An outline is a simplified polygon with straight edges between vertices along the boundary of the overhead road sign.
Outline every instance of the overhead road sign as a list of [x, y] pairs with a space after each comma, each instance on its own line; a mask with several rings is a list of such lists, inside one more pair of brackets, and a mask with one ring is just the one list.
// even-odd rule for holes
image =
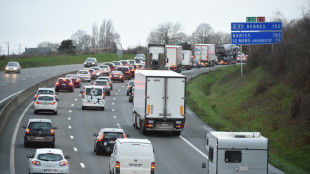
[[282, 32], [232, 32], [231, 34], [231, 38], [232, 44], [239, 44], [243, 45], [256, 44], [277, 44], [282, 42]]
[[231, 31], [281, 31], [282, 29], [282, 22], [259, 22], [261, 23], [253, 22], [238, 22], [236, 23], [231, 23]]

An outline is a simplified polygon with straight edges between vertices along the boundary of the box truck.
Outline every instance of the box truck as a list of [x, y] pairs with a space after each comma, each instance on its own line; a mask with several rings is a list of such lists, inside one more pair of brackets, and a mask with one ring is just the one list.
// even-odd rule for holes
[[185, 125], [185, 108], [186, 104], [185, 97], [185, 87], [186, 77], [183, 75], [172, 71], [156, 70], [136, 70], [135, 74], [135, 78], [134, 87], [135, 88], [134, 99], [133, 115], [132, 116], [133, 126], [140, 130], [144, 135], [148, 131], [164, 131], [171, 132], [175, 135], [180, 135]]
[[166, 61], [166, 49], [165, 45], [161, 44], [148, 44], [148, 52], [146, 55], [145, 69], [152, 70], [163, 70], [165, 69]]
[[166, 46], [167, 52], [167, 61], [166, 66], [167, 66], [172, 70], [176, 72], [181, 73], [182, 69], [182, 63], [183, 57], [182, 50], [182, 46], [176, 46], [168, 45]]
[[182, 63], [182, 67], [187, 69], [188, 70], [192, 68], [192, 64], [193, 60], [192, 51], [188, 50], [182, 50], [183, 58]]
[[215, 48], [215, 44], [195, 44], [194, 47], [194, 59], [197, 60], [197, 59], [201, 62], [201, 66], [214, 66], [216, 61]]
[[207, 164], [203, 163], [202, 167], [204, 168], [208, 167], [208, 174], [238, 174], [242, 173], [259, 174], [268, 174], [268, 139], [264, 137], [258, 132], [224, 132], [210, 131], [212, 132], [207, 132], [205, 142], [205, 147], [208, 152], [208, 160]]

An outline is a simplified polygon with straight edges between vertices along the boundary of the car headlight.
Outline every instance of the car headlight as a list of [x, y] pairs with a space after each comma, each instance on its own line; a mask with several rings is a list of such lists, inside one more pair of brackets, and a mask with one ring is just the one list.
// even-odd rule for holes
[[86, 64], [86, 62], [83, 63]]
[[92, 64], [95, 64], [93, 61]]
[[13, 70], [17, 70], [16, 66], [15, 68], [14, 66]]
[[107, 144], [107, 142], [104, 142], [105, 147]]
[[9, 70], [9, 68], [7, 67], [4, 69]]

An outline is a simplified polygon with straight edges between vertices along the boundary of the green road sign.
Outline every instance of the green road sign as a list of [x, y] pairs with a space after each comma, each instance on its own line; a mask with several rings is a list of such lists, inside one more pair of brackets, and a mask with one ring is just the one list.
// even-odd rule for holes
[[256, 17], [246, 17], [246, 22], [256, 22]]

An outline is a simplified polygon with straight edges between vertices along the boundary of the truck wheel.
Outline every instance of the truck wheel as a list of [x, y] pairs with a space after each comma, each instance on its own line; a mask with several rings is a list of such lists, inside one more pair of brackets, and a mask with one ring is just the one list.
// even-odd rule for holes
[[172, 132], [174, 136], [180, 136], [181, 134], [181, 132], [179, 131], [174, 131], [176, 132]]
[[103, 112], [105, 109], [105, 107], [100, 108], [102, 109]]
[[82, 106], [82, 110], [85, 110], [85, 108], [86, 107]]

